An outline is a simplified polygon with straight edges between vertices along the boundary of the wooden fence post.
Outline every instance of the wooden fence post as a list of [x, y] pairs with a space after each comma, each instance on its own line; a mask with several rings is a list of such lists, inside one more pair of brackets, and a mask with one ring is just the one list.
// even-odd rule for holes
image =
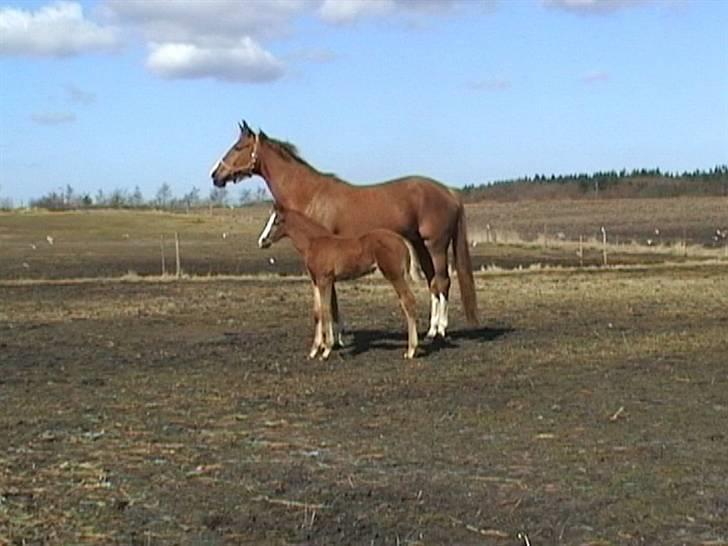
[[603, 225], [601, 228], [602, 235], [603, 251], [603, 265], [606, 266], [608, 265], [607, 242], [607, 233], [606, 229]]
[[164, 247], [164, 236], [163, 233], [160, 237], [161, 260], [161, 273], [163, 277], [166, 275], [165, 248]]
[[178, 279], [181, 278], [181, 272], [180, 251], [179, 236], [178, 232], [175, 232], [175, 242], [176, 264], [176, 276]]
[[581, 234], [579, 237], [579, 247], [578, 254], [580, 262], [580, 267], [582, 267], [583, 269], [584, 263], [583, 258], [584, 254], [583, 247], [583, 237]]

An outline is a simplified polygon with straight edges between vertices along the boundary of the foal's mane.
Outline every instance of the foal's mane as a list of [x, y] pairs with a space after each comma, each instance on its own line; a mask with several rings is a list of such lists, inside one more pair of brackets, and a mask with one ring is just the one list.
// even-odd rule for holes
[[267, 143], [271, 144], [274, 149], [285, 159], [294, 161], [305, 166], [320, 175], [335, 178], [337, 178], [334, 173], [325, 173], [318, 170], [304, 159], [302, 157], [296, 145], [288, 141], [285, 141], [270, 137], [261, 132]]

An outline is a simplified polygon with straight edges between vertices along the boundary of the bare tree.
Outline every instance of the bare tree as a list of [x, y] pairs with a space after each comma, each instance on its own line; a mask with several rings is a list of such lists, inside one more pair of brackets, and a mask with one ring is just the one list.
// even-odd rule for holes
[[173, 198], [173, 194], [171, 188], [169, 184], [165, 182], [161, 185], [157, 191], [155, 199], [155, 206], [161, 209], [164, 209], [168, 207]]

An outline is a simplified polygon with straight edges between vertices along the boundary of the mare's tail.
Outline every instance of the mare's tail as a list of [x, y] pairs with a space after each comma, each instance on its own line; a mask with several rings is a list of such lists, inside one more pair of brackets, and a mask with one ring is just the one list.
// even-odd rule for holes
[[461, 201], [459, 206], [457, 222], [453, 236], [453, 248], [454, 258], [464, 311], [468, 322], [473, 325], [478, 325], [477, 310], [477, 305], [472, 265], [467, 238], [465, 212], [465, 208]]

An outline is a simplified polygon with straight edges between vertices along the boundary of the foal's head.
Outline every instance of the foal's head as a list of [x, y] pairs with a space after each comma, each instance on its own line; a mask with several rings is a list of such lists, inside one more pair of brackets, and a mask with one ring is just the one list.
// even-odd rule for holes
[[272, 211], [258, 239], [258, 244], [260, 248], [267, 248], [287, 235], [286, 226], [286, 212], [282, 209], [276, 206]]
[[284, 237], [290, 237], [296, 246], [296, 241], [309, 241], [314, 238], [331, 236], [331, 233], [324, 227], [300, 212], [291, 209], [287, 209], [279, 204], [275, 204], [270, 216], [265, 226], [258, 239], [258, 243], [261, 248], [267, 248]]
[[223, 187], [229, 182], [236, 182], [241, 179], [251, 176], [255, 171], [258, 162], [259, 140], [259, 136], [244, 121], [239, 126], [240, 132], [239, 137], [233, 145], [217, 163], [213, 167], [210, 174], [212, 178], [214, 185], [218, 187]]

